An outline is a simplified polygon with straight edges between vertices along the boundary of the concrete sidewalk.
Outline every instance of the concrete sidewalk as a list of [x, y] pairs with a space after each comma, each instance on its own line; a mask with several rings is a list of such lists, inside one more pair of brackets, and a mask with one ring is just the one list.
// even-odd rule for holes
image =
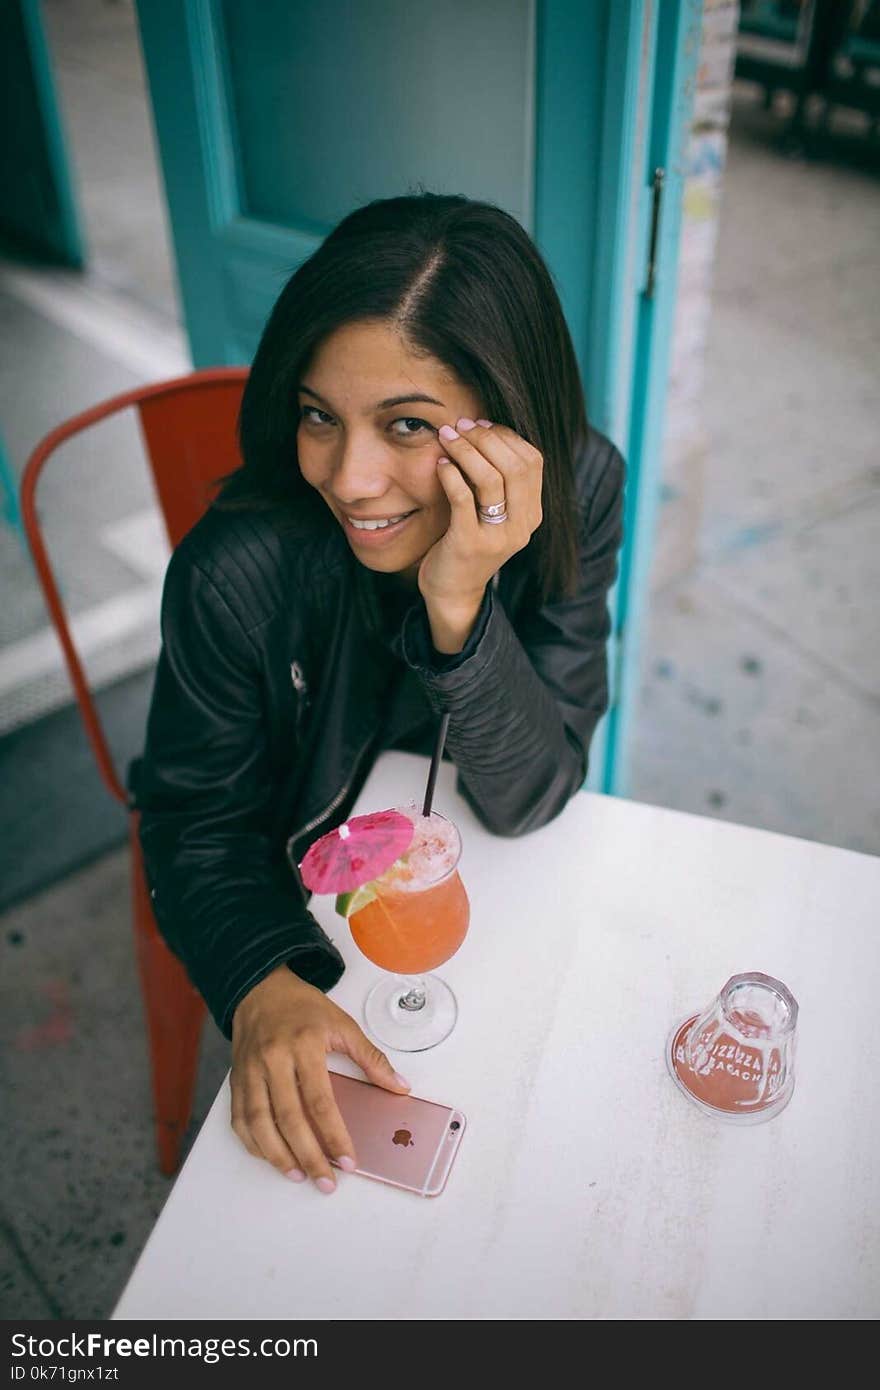
[[877, 640], [880, 564], [880, 181], [855, 167], [788, 160], [775, 151], [779, 121], [758, 106], [750, 90], [737, 88], [724, 191], [702, 412], [710, 440], [699, 563], [686, 575], [652, 595], [631, 791], [635, 798], [877, 854], [880, 850], [880, 646]]

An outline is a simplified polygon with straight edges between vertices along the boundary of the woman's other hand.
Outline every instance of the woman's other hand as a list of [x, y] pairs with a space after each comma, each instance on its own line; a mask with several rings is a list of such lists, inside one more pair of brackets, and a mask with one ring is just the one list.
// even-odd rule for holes
[[232, 1027], [231, 1116], [233, 1129], [252, 1155], [264, 1158], [293, 1182], [311, 1177], [322, 1192], [331, 1193], [336, 1186], [328, 1155], [345, 1171], [353, 1171], [357, 1156], [333, 1094], [326, 1063], [327, 1052], [345, 1053], [360, 1066], [370, 1081], [398, 1094], [411, 1089], [385, 1056], [365, 1035], [354, 1020], [316, 988], [294, 975], [285, 964], [271, 972], [244, 997], [235, 1010]]

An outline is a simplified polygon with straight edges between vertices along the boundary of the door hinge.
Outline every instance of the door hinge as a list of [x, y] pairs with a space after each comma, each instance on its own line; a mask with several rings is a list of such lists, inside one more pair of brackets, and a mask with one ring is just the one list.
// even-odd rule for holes
[[659, 167], [654, 170], [652, 182], [652, 206], [647, 268], [644, 292], [646, 298], [653, 298], [657, 279], [657, 258], [662, 197], [665, 184], [665, 168]]

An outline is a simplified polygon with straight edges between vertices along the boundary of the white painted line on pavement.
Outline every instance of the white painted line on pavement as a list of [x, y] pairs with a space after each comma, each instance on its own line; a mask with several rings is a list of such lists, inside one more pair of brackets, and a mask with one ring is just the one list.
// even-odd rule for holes
[[100, 546], [113, 554], [136, 573], [149, 582], [162, 581], [170, 556], [170, 546], [162, 517], [158, 507], [151, 507], [104, 526], [100, 532]]
[[[144, 627], [158, 626], [162, 587], [160, 583], [134, 588], [101, 603], [75, 616], [70, 623], [74, 644], [83, 662], [92, 654]], [[0, 699], [28, 681], [55, 671], [63, 665], [63, 653], [53, 628], [47, 628], [0, 649]]]
[[185, 374], [193, 369], [184, 331], [180, 327], [136, 304], [127, 297], [109, 291], [62, 271], [35, 271], [0, 261], [0, 287], [50, 320], [141, 376], [154, 380]]

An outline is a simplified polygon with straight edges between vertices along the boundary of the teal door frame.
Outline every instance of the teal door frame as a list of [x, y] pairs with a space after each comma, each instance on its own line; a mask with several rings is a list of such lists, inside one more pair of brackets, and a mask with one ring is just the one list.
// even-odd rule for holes
[[[702, 31], [702, 0], [655, 0], [650, 18], [653, 61], [649, 66], [643, 102], [648, 118], [641, 173], [641, 211], [638, 221], [637, 286], [631, 360], [621, 362], [623, 386], [615, 403], [625, 422], [620, 436], [628, 464], [623, 546], [615, 598], [614, 630], [615, 666], [611, 704], [605, 723], [604, 791], [623, 796], [629, 795], [632, 754], [632, 730], [637, 708], [642, 633], [649, 600], [649, 581], [658, 518], [666, 402], [677, 289], [682, 205]], [[654, 179], [656, 170], [664, 173], [662, 200], [654, 202]], [[647, 265], [653, 242], [653, 287], [648, 286]]]
[[[586, 788], [626, 796], [630, 772], [631, 731], [637, 702], [640, 643], [657, 519], [666, 395], [676, 294], [682, 199], [702, 24], [702, 0], [611, 0], [594, 8], [599, 24], [585, 25], [586, 0], [543, 0], [538, 31], [539, 100], [536, 157], [536, 240], [557, 281], [582, 373], [590, 422], [617, 445], [627, 461], [624, 537], [618, 579], [609, 601], [613, 630], [609, 645], [609, 709], [593, 735]], [[572, 209], [567, 162], [575, 145], [573, 130], [600, 130], [594, 200]], [[553, 81], [568, 94], [563, 108], [552, 107]], [[662, 194], [655, 211], [654, 174], [664, 170]], [[597, 29], [604, 31], [604, 53], [594, 47]], [[647, 285], [650, 252], [653, 263], [652, 286]], [[590, 109], [598, 98], [601, 111]]]
[[[645, 43], [650, 39], [650, 0], [610, 0], [592, 4], [592, 23], [586, 24], [586, 0], [545, 0], [541, 7], [538, 34], [539, 99], [536, 156], [536, 240], [556, 280], [580, 365], [590, 423], [614, 442], [629, 460], [629, 417], [635, 263], [641, 248], [643, 207], [634, 197], [637, 132], [645, 108], [643, 95]], [[593, 733], [586, 788], [594, 791], [612, 790], [606, 769], [614, 754], [610, 709]], [[617, 615], [621, 578], [609, 598], [613, 626], [608, 655], [611, 706], [620, 699]], [[576, 171], [590, 155], [587, 134], [595, 132], [595, 176], [578, 180]], [[581, 192], [580, 205], [572, 207], [572, 188]], [[628, 468], [628, 489], [632, 493], [634, 471]], [[558, 90], [566, 94], [563, 103], [554, 101]], [[574, 134], [585, 132], [581, 143]]]
[[224, 52], [220, 40], [221, 21], [216, 0], [137, 0], [137, 13], [171, 221], [181, 297], [194, 366], [240, 365], [250, 360], [251, 352], [234, 339], [222, 289], [234, 299], [244, 321], [261, 326], [267, 315], [267, 275], [277, 296], [293, 268], [316, 250], [325, 233], [306, 234], [245, 215], [237, 170], [238, 156]]
[[39, 0], [5, 0], [0, 7], [0, 104], [8, 134], [0, 153], [0, 239], [11, 253], [80, 269], [86, 262], [86, 246], [78, 207]]

